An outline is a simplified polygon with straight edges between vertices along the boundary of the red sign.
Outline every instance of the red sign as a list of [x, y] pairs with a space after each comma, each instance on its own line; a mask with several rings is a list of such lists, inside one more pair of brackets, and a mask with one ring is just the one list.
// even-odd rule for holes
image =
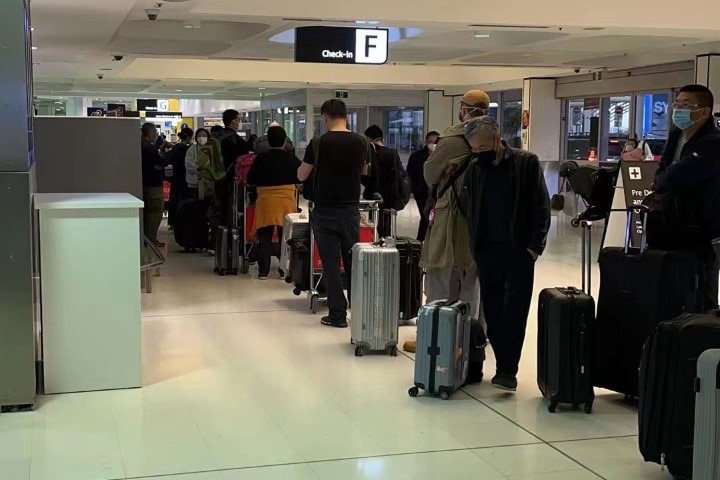
[[580, 114], [581, 112], [581, 111], [580, 107], [577, 107], [577, 106], [573, 108], [573, 113], [576, 114]]
[[624, 112], [624, 107], [621, 105], [617, 105], [615, 108], [615, 114], [618, 116], [622, 116]]

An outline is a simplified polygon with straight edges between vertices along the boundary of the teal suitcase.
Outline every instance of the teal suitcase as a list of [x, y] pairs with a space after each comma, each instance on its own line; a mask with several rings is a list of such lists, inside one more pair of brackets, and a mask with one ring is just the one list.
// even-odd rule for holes
[[421, 307], [418, 313], [414, 384], [408, 392], [411, 397], [418, 396], [420, 389], [431, 395], [438, 395], [444, 400], [449, 399], [450, 395], [465, 384], [468, 372], [471, 324], [469, 304], [462, 302], [451, 302], [440, 300]]

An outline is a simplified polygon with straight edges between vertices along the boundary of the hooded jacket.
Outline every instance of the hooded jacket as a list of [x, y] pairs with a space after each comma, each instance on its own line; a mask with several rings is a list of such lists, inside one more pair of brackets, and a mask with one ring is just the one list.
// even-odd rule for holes
[[[474, 260], [469, 241], [467, 223], [459, 208], [459, 200], [455, 193], [460, 193], [464, 182], [464, 173], [454, 181], [454, 188], [448, 188], [440, 198], [436, 199], [434, 219], [424, 242], [421, 260], [421, 266], [428, 269], [452, 267], [468, 268]], [[457, 170], [465, 168], [471, 157], [470, 147], [465, 138], [464, 124], [458, 124], [447, 129], [439, 139], [436, 149], [423, 165], [424, 178], [431, 191], [440, 191]]]

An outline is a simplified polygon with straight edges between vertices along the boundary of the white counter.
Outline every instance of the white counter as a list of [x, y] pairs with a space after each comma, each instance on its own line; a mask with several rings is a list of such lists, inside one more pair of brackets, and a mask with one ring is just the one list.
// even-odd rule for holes
[[47, 394], [139, 387], [141, 383], [141, 363], [140, 210], [144, 203], [130, 194], [110, 193], [86, 194], [36, 194], [34, 199], [39, 218], [39, 225], [44, 387]]

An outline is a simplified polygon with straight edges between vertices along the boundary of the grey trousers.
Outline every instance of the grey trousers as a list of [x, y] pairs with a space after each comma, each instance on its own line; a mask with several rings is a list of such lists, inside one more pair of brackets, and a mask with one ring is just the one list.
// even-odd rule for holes
[[464, 270], [452, 267], [429, 269], [426, 271], [424, 283], [425, 294], [428, 302], [439, 300], [448, 300], [452, 301], [459, 300], [466, 302], [471, 306], [471, 318], [479, 321], [485, 332], [487, 328], [482, 308], [480, 294], [480, 287], [475, 263], [473, 262], [468, 268]]

